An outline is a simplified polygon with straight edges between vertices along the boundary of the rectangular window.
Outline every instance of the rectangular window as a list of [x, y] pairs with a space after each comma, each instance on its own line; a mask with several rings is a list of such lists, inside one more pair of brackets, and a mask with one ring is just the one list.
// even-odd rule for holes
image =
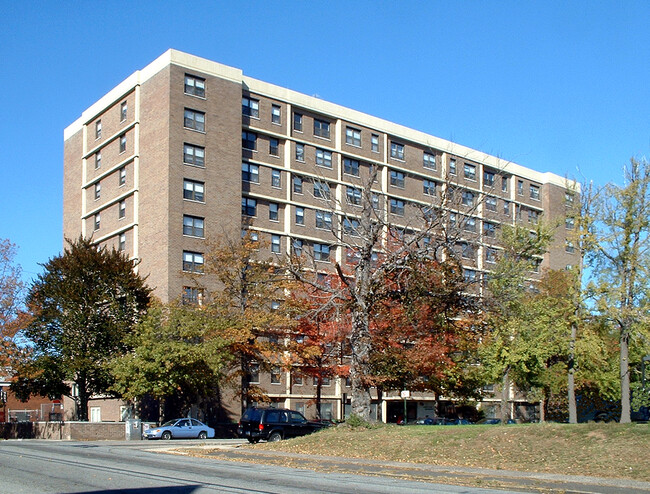
[[346, 127], [346, 143], [354, 146], [361, 147], [361, 131], [357, 129], [350, 127]]
[[294, 113], [293, 124], [293, 129], [297, 131], [302, 132], [303, 130], [303, 115], [298, 113]]
[[490, 171], [484, 171], [484, 185], [486, 186], [493, 187], [495, 182], [495, 173], [494, 173]]
[[298, 225], [304, 225], [304, 208], [302, 207], [296, 207], [295, 210], [295, 223]]
[[568, 253], [573, 253], [575, 250], [574, 244], [570, 241], [568, 239], [565, 243], [565, 251]]
[[474, 246], [468, 243], [464, 243], [462, 244], [461, 245], [461, 254], [463, 258], [468, 259], [475, 259], [475, 251]]
[[423, 181], [423, 192], [425, 195], [434, 196], [436, 195], [436, 182], [431, 180], [425, 179]]
[[275, 188], [281, 188], [281, 174], [280, 170], [276, 170], [275, 169], [271, 170], [271, 186]]
[[483, 232], [486, 237], [490, 237], [492, 238], [496, 237], [496, 224], [487, 222], [483, 222]]
[[296, 144], [296, 152], [295, 157], [297, 161], [305, 162], [304, 146], [303, 144], [297, 143]]
[[281, 107], [278, 105], [273, 104], [275, 105], [272, 105], [271, 114], [271, 119], [272, 123], [276, 124], [280, 124], [281, 122]]
[[186, 215], [183, 215], [183, 235], [204, 238], [204, 218]]
[[359, 220], [354, 219], [344, 218], [343, 227], [344, 233], [350, 235], [355, 236], [359, 236], [359, 230], [360, 224]]
[[539, 215], [538, 211], [530, 210], [529, 208], [528, 213], [528, 222], [536, 224], [538, 221]]
[[449, 162], [449, 174], [452, 175], [456, 175], [457, 171], [456, 160], [455, 158], [451, 158]]
[[96, 139], [100, 139], [102, 135], [102, 125], [101, 120], [97, 120], [95, 124], [95, 131]]
[[273, 203], [269, 203], [269, 220], [274, 221], [279, 221], [279, 203], [275, 203], [271, 202]]
[[101, 167], [101, 162], [102, 158], [101, 151], [98, 151], [95, 155], [95, 169], [97, 169]]
[[508, 181], [509, 181], [508, 177], [502, 177], [501, 181], [502, 189], [503, 192], [507, 192], [508, 190]]
[[530, 188], [530, 198], [534, 200], [540, 200], [540, 190], [539, 186], [533, 185], [531, 183]]
[[371, 134], [371, 151], [374, 152], [379, 152], [379, 136], [375, 134]]
[[293, 252], [295, 256], [300, 256], [302, 255], [303, 247], [303, 241], [300, 239], [294, 239], [293, 242], [292, 246], [293, 248]]
[[122, 219], [125, 218], [126, 214], [126, 203], [123, 199], [123, 201], [120, 201], [119, 206], [118, 219]]
[[575, 221], [573, 217], [569, 217], [565, 218], [565, 228], [570, 230], [574, 228], [575, 224]]
[[294, 176], [293, 179], [293, 192], [298, 194], [302, 194], [303, 192], [303, 181], [302, 177], [298, 176]]
[[242, 180], [248, 182], [255, 183], [259, 183], [259, 165], [253, 164], [246, 162], [242, 162]]
[[469, 269], [464, 269], [463, 271], [464, 281], [467, 283], [472, 283], [476, 282], [477, 278], [477, 273], [475, 270]]
[[94, 216], [94, 229], [95, 231], [100, 229], [101, 223], [101, 218], [100, 213], [96, 213]]
[[391, 147], [390, 156], [393, 158], [400, 160], [404, 160], [404, 145], [398, 143], [392, 142], [391, 143]]
[[101, 183], [99, 182], [97, 182], [94, 187], [94, 199], [96, 200], [100, 199], [101, 195]]
[[205, 113], [203, 112], [185, 108], [184, 113], [184, 127], [190, 129], [195, 130], [201, 132], [205, 132]]
[[435, 170], [436, 168], [436, 158], [434, 154], [430, 153], [424, 152], [423, 157], [423, 164], [424, 168]]
[[281, 239], [280, 235], [274, 235], [276, 234], [272, 235], [271, 236], [271, 251], [274, 253], [280, 253], [281, 249]]
[[379, 210], [380, 208], [380, 198], [378, 194], [373, 193], [371, 194], [371, 198], [372, 208], [375, 210]]
[[476, 179], [476, 166], [469, 164], [464, 164], [464, 176], [466, 179], [475, 181]]
[[326, 229], [331, 230], [332, 226], [332, 213], [325, 211], [317, 210], [315, 216], [316, 220], [315, 222], [316, 228]]
[[242, 148], [249, 150], [256, 150], [257, 144], [256, 146], [257, 140], [257, 134], [252, 132], [242, 131]]
[[126, 250], [126, 235], [127, 234], [123, 233], [119, 235], [118, 251], [123, 252]]
[[462, 204], [465, 206], [474, 206], [475, 198], [475, 197], [474, 193], [470, 191], [464, 190], [462, 193]]
[[204, 259], [202, 253], [188, 251], [183, 251], [183, 265], [182, 269], [186, 272], [203, 273], [204, 263]]
[[122, 102], [120, 106], [120, 118], [121, 122], [127, 121], [126, 120], [128, 111], [127, 102]]
[[328, 168], [332, 168], [332, 152], [320, 149], [316, 149], [316, 165]]
[[257, 201], [252, 198], [242, 197], [242, 215], [250, 216], [252, 217], [256, 216], [256, 211]]
[[476, 232], [476, 219], [471, 217], [466, 219], [464, 226], [464, 230], [470, 232]]
[[184, 90], [185, 94], [193, 95], [200, 97], [205, 97], [205, 79], [190, 75], [186, 74], [184, 80]]
[[489, 196], [485, 198], [485, 204], [486, 210], [496, 212], [497, 208], [497, 200], [495, 197]]
[[204, 182], [194, 181], [195, 180], [184, 179], [183, 190], [183, 198], [187, 200], [191, 200], [200, 202], [204, 202]]
[[126, 151], [126, 147], [127, 141], [126, 135], [122, 135], [119, 139], [119, 153], [123, 153]]
[[[303, 384], [303, 376], [297, 373], [296, 372], [293, 376], [293, 384], [296, 385], [302, 386]], [[305, 409], [304, 403], [296, 403], [296, 410], [304, 415], [304, 407]], [[302, 407], [302, 409], [299, 408]]]
[[259, 364], [254, 363], [249, 366], [248, 378], [248, 382], [257, 384], [260, 382], [259, 379]]
[[259, 118], [259, 100], [247, 97], [242, 97], [242, 114], [250, 117]]
[[313, 192], [314, 197], [325, 199], [330, 199], [330, 188], [328, 184], [319, 181], [315, 181], [313, 185], [314, 185]]
[[330, 257], [330, 246], [326, 244], [314, 243], [313, 245], [314, 255], [314, 259], [320, 261], [329, 261]]
[[361, 205], [362, 197], [362, 190], [358, 188], [347, 186], [346, 189], [346, 199], [348, 204], [356, 205], [357, 206]]
[[404, 188], [405, 184], [405, 174], [402, 172], [400, 172], [392, 170], [390, 173], [390, 184], [395, 187]]
[[314, 119], [314, 136], [316, 136], [328, 139], [330, 138], [330, 123], [324, 120]]
[[198, 288], [194, 287], [183, 287], [182, 298], [182, 303], [185, 305], [197, 305], [201, 306], [203, 303], [204, 293], [203, 289]]
[[405, 205], [404, 201], [395, 199], [391, 199], [390, 202], [390, 212], [393, 214], [400, 216], [404, 216], [404, 209]]
[[503, 206], [503, 214], [508, 215], [510, 214], [510, 204], [508, 201], [504, 201]]
[[126, 167], [124, 166], [119, 169], [119, 176], [118, 183], [119, 181], [119, 186], [122, 186], [126, 184]]
[[279, 140], [276, 138], [269, 138], [269, 154], [272, 156], [279, 156]]
[[572, 207], [574, 203], [575, 194], [574, 194], [570, 192], [565, 192], [565, 203], [566, 207]]
[[486, 262], [491, 263], [496, 263], [497, 253], [496, 249], [487, 247], [485, 253], [485, 258]]
[[344, 173], [355, 176], [360, 176], [360, 164], [358, 160], [348, 158], [344, 158]]
[[517, 191], [519, 195], [523, 195], [524, 193], [524, 184], [523, 180], [518, 180], [517, 183]]
[[281, 375], [280, 368], [275, 366], [271, 369], [271, 375], [270, 380], [271, 378], [271, 384], [281, 384]]
[[183, 163], [186, 164], [203, 167], [205, 166], [205, 149], [202, 147], [190, 144], [185, 143], [183, 147]]

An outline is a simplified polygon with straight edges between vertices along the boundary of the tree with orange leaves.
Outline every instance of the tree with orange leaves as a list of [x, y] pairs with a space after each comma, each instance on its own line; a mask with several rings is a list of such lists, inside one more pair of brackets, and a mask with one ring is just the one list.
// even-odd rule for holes
[[9, 360], [16, 350], [14, 338], [26, 314], [20, 310], [23, 300], [24, 284], [21, 279], [21, 267], [15, 264], [16, 246], [7, 239], [0, 239], [0, 358], [0, 367], [9, 365]]

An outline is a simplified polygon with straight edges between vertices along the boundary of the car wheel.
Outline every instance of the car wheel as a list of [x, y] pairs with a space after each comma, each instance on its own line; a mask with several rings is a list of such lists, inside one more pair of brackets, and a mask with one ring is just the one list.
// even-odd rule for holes
[[171, 432], [167, 431], [164, 431], [161, 436], [161, 439], [166, 440], [170, 440], [172, 439], [172, 435]]
[[269, 437], [268, 442], [277, 442], [281, 440], [282, 438], [281, 434], [278, 432], [273, 432]]
[[203, 439], [201, 440], [207, 439], [207, 432], [205, 431], [201, 431], [198, 436], [199, 439]]

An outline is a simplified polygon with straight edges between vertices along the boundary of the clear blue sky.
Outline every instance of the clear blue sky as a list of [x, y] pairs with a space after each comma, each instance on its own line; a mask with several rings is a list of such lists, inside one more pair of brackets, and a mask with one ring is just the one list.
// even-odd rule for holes
[[0, 0], [3, 23], [0, 32], [0, 190], [0, 238], [7, 237], [19, 246], [18, 260], [28, 280], [41, 270], [40, 265], [62, 250], [62, 176], [63, 130], [90, 105], [133, 72], [144, 67], [170, 47], [243, 69], [246, 75], [331, 101], [502, 157], [531, 168], [603, 183], [620, 180], [622, 166], [632, 157], [650, 157], [650, 1], [421, 1], [337, 1], [317, 2], [229, 1], [45, 2]]

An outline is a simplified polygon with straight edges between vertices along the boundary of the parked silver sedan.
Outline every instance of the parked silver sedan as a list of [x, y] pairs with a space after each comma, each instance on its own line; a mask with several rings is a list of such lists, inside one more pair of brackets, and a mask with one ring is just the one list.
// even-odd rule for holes
[[184, 438], [196, 438], [201, 439], [214, 438], [215, 434], [215, 430], [199, 421], [191, 418], [182, 418], [168, 421], [158, 427], [151, 427], [143, 432], [143, 437], [147, 439], [161, 439], [166, 440]]

